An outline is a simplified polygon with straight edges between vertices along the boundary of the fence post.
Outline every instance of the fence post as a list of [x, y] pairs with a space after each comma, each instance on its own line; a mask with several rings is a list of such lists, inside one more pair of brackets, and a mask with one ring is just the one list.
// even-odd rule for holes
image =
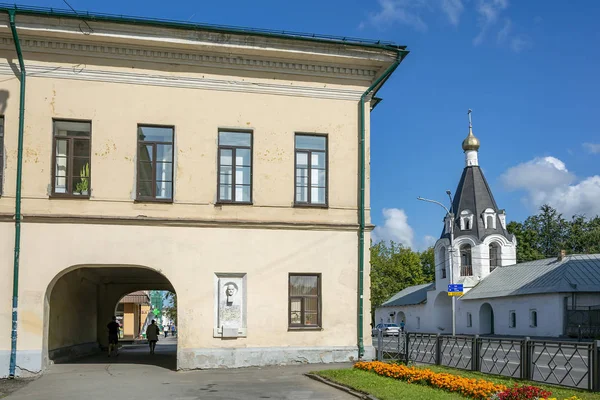
[[530, 352], [530, 342], [529, 344], [530, 337], [525, 337], [521, 343], [521, 371], [520, 378], [526, 380], [530, 380], [530, 365], [531, 361]]
[[592, 388], [591, 386], [592, 391], [600, 391], [600, 362], [598, 358], [600, 357], [599, 349], [600, 341], [594, 339], [593, 343], [592, 348], [591, 372], [592, 376]]
[[441, 358], [442, 360], [441, 353], [442, 336], [438, 333], [436, 336], [436, 365], [441, 365]]
[[411, 335], [407, 332], [406, 334], [405, 332], [405, 351], [406, 363], [408, 366], [409, 360], [410, 362], [409, 353], [409, 335]]
[[472, 342], [471, 359], [472, 357], [471, 366], [473, 371], [478, 371], [479, 369], [479, 335], [475, 335], [473, 338]]
[[378, 328], [377, 345], [377, 361], [383, 361], [383, 331], [379, 329]]

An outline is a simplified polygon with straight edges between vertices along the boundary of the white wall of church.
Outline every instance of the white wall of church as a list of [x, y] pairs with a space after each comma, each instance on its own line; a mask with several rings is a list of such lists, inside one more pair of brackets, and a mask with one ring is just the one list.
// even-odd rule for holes
[[398, 324], [404, 316], [405, 327], [405, 331], [410, 332], [432, 332], [433, 327], [431, 325], [430, 327], [431, 319], [423, 316], [427, 315], [426, 308], [427, 304], [416, 305], [397, 307], [380, 307], [375, 310], [375, 325], [382, 323], [394, 323]]
[[[563, 334], [563, 320], [562, 316], [563, 304], [563, 295], [557, 294], [541, 294], [539, 295], [514, 296], [481, 300], [473, 300], [457, 301], [456, 329], [458, 334], [482, 334], [482, 323], [485, 327], [486, 321], [479, 317], [482, 306], [486, 303], [490, 304], [493, 310], [494, 322], [494, 335], [523, 336], [550, 336], [555, 337]], [[510, 326], [510, 313], [515, 311], [515, 327]], [[537, 312], [537, 326], [532, 326], [532, 311]], [[471, 316], [472, 326], [468, 328], [468, 312]]]

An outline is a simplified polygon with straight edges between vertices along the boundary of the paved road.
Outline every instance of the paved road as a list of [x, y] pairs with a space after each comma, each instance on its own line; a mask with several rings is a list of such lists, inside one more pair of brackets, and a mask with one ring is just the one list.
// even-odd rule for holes
[[[546, 350], [541, 346], [535, 346], [533, 356], [536, 366], [533, 370], [533, 380], [566, 385], [582, 388], [587, 388], [588, 384], [587, 374], [589, 362], [586, 350], [574, 351], [574, 343], [563, 346], [560, 350], [552, 344]], [[520, 348], [519, 343], [507, 341], [501, 341], [485, 342], [481, 350], [482, 362], [481, 371], [508, 376], [518, 377], [520, 373]], [[451, 340], [442, 344], [443, 364], [455, 367], [470, 369], [471, 347], [470, 340], [466, 346], [462, 346], [463, 341], [458, 338], [457, 345], [453, 345]], [[418, 346], [411, 346], [411, 358], [424, 363], [430, 363], [435, 361], [434, 354], [435, 350], [434, 343], [424, 341]], [[396, 358], [398, 353], [404, 353], [404, 346], [403, 337], [383, 337], [383, 349], [388, 353], [387, 357]], [[376, 337], [373, 343], [377, 343]]]
[[173, 370], [175, 363], [175, 343], [162, 339], [153, 358], [147, 352], [147, 346], [125, 346], [117, 359], [97, 356], [85, 359], [79, 363], [54, 365], [40, 378], [9, 396], [5, 400], [31, 400], [35, 399], [54, 400], [148, 400], [153, 399], [162, 400], [265, 399], [305, 400], [312, 399], [335, 400], [349, 400], [355, 398], [346, 393], [310, 379], [301, 374], [318, 369], [351, 367], [347, 364], [307, 365], [279, 367], [249, 368], [177, 372]]

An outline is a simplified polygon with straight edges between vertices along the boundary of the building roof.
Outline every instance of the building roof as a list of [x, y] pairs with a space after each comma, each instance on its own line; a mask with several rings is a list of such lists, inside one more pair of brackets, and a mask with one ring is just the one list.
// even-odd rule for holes
[[460, 300], [468, 300], [533, 294], [550, 293], [593, 292], [600, 292], [600, 253], [591, 255], [575, 255], [567, 256], [561, 260], [553, 258], [521, 263], [507, 266], [498, 267], [477, 285], [463, 296]]
[[76, 19], [83, 21], [110, 22], [171, 28], [208, 31], [229, 34], [238, 34], [285, 39], [290, 39], [314, 42], [329, 43], [378, 48], [393, 50], [405, 50], [407, 46], [403, 46], [387, 41], [362, 39], [339, 36], [323, 35], [307, 33], [227, 26], [223, 25], [204, 24], [163, 19], [137, 17], [80, 11], [55, 8], [24, 6], [6, 3], [0, 3], [0, 11], [14, 11], [19, 14], [56, 17]]
[[146, 292], [144, 291], [137, 291], [129, 294], [125, 296], [121, 299], [120, 303], [128, 303], [145, 304], [149, 304], [150, 302], [149, 298]]
[[[451, 211], [455, 216], [454, 237], [467, 236], [474, 236], [481, 240], [492, 234], [498, 234], [503, 236], [512, 242], [512, 236], [502, 225], [499, 215], [505, 211], [499, 209], [495, 201], [490, 188], [479, 166], [467, 166], [464, 169], [455, 193]], [[473, 214], [473, 225], [470, 229], [460, 230], [460, 218], [461, 212], [469, 209]], [[493, 209], [496, 214], [496, 229], [489, 225], [486, 230], [482, 214], [487, 209]], [[443, 231], [441, 237], [447, 237], [449, 234]]]
[[427, 298], [427, 291], [434, 286], [434, 283], [429, 283], [413, 286], [408, 287], [397, 293], [381, 305], [382, 307], [397, 306], [413, 305], [420, 304], [425, 302]]

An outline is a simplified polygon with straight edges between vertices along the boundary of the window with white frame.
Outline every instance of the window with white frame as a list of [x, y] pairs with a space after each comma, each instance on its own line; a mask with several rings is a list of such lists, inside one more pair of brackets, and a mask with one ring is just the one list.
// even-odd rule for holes
[[497, 267], [501, 265], [501, 251], [500, 246], [496, 243], [494, 242], [489, 245], [489, 252], [490, 268], [490, 272], [491, 272]]
[[467, 314], [467, 327], [472, 327], [472, 315], [469, 311]]
[[440, 268], [441, 274], [441, 278], [444, 279], [447, 277], [446, 264], [446, 249], [445, 247], [441, 247], [439, 253], [439, 260], [438, 260]]
[[469, 230], [473, 228], [473, 213], [469, 210], [462, 210], [460, 214], [460, 224], [461, 230]]
[[516, 328], [516, 311], [512, 310], [510, 311], [509, 312], [509, 327], [512, 328]]
[[496, 229], [496, 213], [493, 209], [489, 208], [488, 208], [482, 213], [482, 217], [484, 224], [485, 229]]
[[530, 327], [537, 327], [537, 310], [533, 309], [531, 309], [530, 312]]

